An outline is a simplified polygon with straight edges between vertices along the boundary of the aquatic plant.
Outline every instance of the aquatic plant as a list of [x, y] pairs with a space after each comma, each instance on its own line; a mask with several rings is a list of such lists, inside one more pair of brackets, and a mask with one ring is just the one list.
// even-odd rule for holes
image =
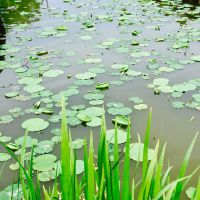
[[[65, 104], [63, 99], [62, 103], [61, 124], [61, 161], [57, 164], [55, 178], [52, 188], [47, 190], [44, 186], [41, 190], [41, 185], [37, 176], [36, 184], [33, 178], [33, 172], [38, 168], [47, 168], [53, 164], [56, 158], [51, 154], [45, 154], [34, 158], [34, 147], [33, 145], [29, 161], [25, 159], [26, 144], [28, 132], [27, 131], [23, 140], [21, 155], [19, 159], [2, 141], [0, 143], [17, 162], [19, 165], [19, 179], [17, 183], [10, 186], [0, 193], [1, 198], [4, 194], [4, 199], [21, 199], [21, 198], [34, 200], [39, 199], [51, 200], [52, 199], [74, 200], [83, 199], [92, 200], [96, 199], [101, 200], [106, 199], [110, 200], [129, 199], [150, 200], [170, 199], [174, 200], [180, 199], [185, 190], [186, 186], [189, 181], [198, 170], [200, 166], [197, 167], [190, 175], [186, 175], [186, 171], [188, 166], [190, 156], [198, 135], [197, 133], [188, 149], [179, 171], [177, 178], [173, 180], [171, 175], [172, 165], [164, 166], [165, 160], [165, 155], [166, 143], [160, 150], [160, 144], [158, 140], [154, 149], [149, 148], [151, 121], [151, 109], [149, 113], [144, 143], [141, 143], [140, 136], [137, 143], [131, 144], [131, 123], [129, 118], [126, 132], [120, 130], [115, 119], [115, 127], [114, 131], [110, 131], [108, 139], [105, 120], [103, 113], [97, 156], [95, 156], [92, 133], [91, 133], [89, 145], [85, 139], [84, 142], [83, 163], [77, 160], [76, 150], [73, 146], [70, 130], [68, 129], [67, 122]], [[200, 193], [199, 194], [200, 181], [196, 189], [187, 191], [194, 200], [199, 199]], [[126, 137], [126, 142], [124, 152], [120, 152], [119, 144], [123, 143], [124, 138], [123, 133]], [[135, 175], [142, 170], [142, 174], [139, 181]], [[131, 168], [131, 159], [135, 160], [135, 167]], [[57, 177], [60, 173], [60, 183], [59, 185]], [[122, 173], [121, 166], [124, 168]], [[119, 175], [123, 173], [122, 177]], [[79, 173], [83, 175], [78, 176]]]

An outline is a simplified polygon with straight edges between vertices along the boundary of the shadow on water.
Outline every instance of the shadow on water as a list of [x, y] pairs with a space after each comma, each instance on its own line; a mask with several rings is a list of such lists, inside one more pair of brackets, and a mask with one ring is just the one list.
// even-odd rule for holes
[[[42, 4], [43, 0], [30, 0], [12, 1], [0, 0], [0, 50], [2, 50], [2, 45], [6, 44], [6, 31], [10, 29], [15, 29], [16, 25], [25, 24], [31, 23], [31, 22], [39, 20], [39, 16], [40, 6]], [[5, 56], [0, 54], [0, 61], [1, 61], [5, 60]], [[0, 69], [0, 73], [4, 70]]]
[[21, 24], [31, 23], [33, 21], [37, 21], [35, 20], [39, 18], [38, 17], [37, 13], [39, 13], [40, 7], [41, 3], [42, 5], [43, 0], [30, 0], [12, 1], [8, 1], [2, 0], [0, 4], [0, 16], [2, 19], [6, 28], [6, 29], [12, 27], [12, 25]]
[[199, 5], [200, 4], [200, 0], [182, 0], [183, 3], [191, 4], [195, 5]]
[[[6, 31], [2, 20], [0, 17], [0, 48], [1, 50], [1, 46], [5, 44], [6, 42]], [[0, 61], [4, 60], [5, 58], [5, 56], [3, 55], [1, 56], [0, 54]], [[0, 70], [0, 74], [2, 71], [3, 70]]]

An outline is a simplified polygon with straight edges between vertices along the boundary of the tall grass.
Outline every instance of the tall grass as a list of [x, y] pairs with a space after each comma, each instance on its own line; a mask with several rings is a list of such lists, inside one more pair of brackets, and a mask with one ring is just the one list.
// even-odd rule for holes
[[[140, 168], [137, 162], [134, 163], [136, 167], [131, 169], [130, 152], [130, 144], [131, 126], [130, 119], [127, 128], [127, 139], [124, 153], [119, 153], [118, 136], [118, 128], [115, 122], [114, 147], [114, 160], [111, 162], [109, 151], [109, 145], [106, 136], [106, 127], [104, 115], [102, 117], [102, 123], [100, 133], [100, 137], [97, 156], [95, 156], [93, 142], [93, 135], [91, 132], [89, 146], [85, 140], [83, 156], [85, 172], [77, 178], [76, 171], [76, 151], [73, 150], [70, 130], [67, 128], [66, 112], [64, 100], [62, 102], [61, 142], [61, 146], [60, 150], [61, 158], [61, 168], [60, 183], [59, 185], [56, 177], [51, 190], [47, 190], [44, 186], [41, 190], [38, 179], [36, 185], [32, 178], [33, 174], [32, 164], [34, 159], [34, 146], [32, 149], [31, 157], [30, 161], [24, 164], [25, 160], [24, 157], [26, 148], [26, 136], [23, 143], [21, 158], [17, 158], [13, 152], [7, 148], [5, 144], [1, 142], [1, 143], [15, 160], [19, 163], [20, 171], [19, 176], [19, 182], [21, 183], [24, 200], [38, 200], [42, 199], [49, 200], [57, 199], [68, 200], [77, 200], [81, 199], [90, 200], [147, 200], [176, 200], [181, 199], [181, 195], [184, 195], [187, 184], [192, 177], [198, 170], [199, 166], [189, 175], [186, 175], [186, 171], [188, 167], [189, 161], [198, 133], [194, 138], [186, 153], [186, 154], [176, 179], [172, 180], [171, 176], [172, 166], [165, 166], [165, 157], [166, 143], [161, 149], [159, 141], [157, 142], [152, 159], [148, 162], [148, 153], [150, 136], [151, 122], [151, 110], [149, 113], [144, 143], [143, 155], [143, 161]], [[199, 180], [196, 191], [192, 200], [200, 200], [200, 180]], [[137, 177], [133, 177], [132, 174], [137, 174], [140, 170], [143, 173], [138, 181]], [[119, 176], [122, 172], [124, 177]], [[120, 169], [122, 165], [123, 170]]]

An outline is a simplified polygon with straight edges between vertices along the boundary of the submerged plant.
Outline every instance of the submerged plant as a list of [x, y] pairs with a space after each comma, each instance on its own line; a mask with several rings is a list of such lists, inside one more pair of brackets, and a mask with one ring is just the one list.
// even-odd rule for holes
[[[121, 134], [118, 127], [117, 121], [115, 121], [115, 128], [113, 134], [113, 138], [109, 136], [110, 140], [107, 139], [107, 133], [104, 114], [102, 116], [102, 121], [97, 156], [95, 156], [92, 133], [91, 133], [89, 145], [85, 139], [83, 143], [84, 149], [83, 157], [84, 159], [84, 173], [78, 177], [77, 174], [77, 160], [76, 151], [73, 147], [70, 131], [67, 126], [67, 122], [65, 104], [63, 99], [62, 106], [61, 141], [61, 161], [60, 166], [58, 165], [55, 176], [55, 180], [52, 189], [48, 190], [43, 186], [42, 190], [38, 178], [36, 182], [32, 179], [34, 168], [34, 145], [32, 148], [30, 160], [25, 162], [25, 156], [27, 132], [26, 132], [23, 143], [21, 157], [17, 158], [15, 155], [4, 143], [0, 142], [5, 147], [8, 152], [19, 164], [19, 172], [18, 191], [19, 195], [13, 197], [13, 192], [10, 192], [9, 199], [19, 199], [23, 196], [24, 199], [29, 200], [43, 199], [48, 200], [58, 199], [67, 200], [77, 200], [81, 199], [92, 200], [96, 199], [101, 200], [117, 200], [121, 199], [126, 200], [132, 200], [136, 199], [141, 200], [166, 200], [170, 199], [175, 200], [180, 199], [188, 182], [197, 171], [199, 166], [189, 175], [185, 175], [188, 165], [190, 156], [198, 134], [194, 137], [181, 166], [179, 173], [176, 179], [172, 181], [171, 174], [172, 166], [165, 167], [164, 162], [166, 143], [162, 148], [160, 153], [159, 148], [160, 144], [158, 140], [154, 150], [149, 149], [151, 122], [151, 110], [149, 113], [144, 143], [142, 144], [139, 137], [138, 142], [131, 144], [131, 126], [130, 119], [128, 119], [126, 138], [126, 143], [124, 153], [120, 153], [119, 142], [119, 134]], [[198, 183], [197, 188], [193, 190], [192, 196], [190, 190], [191, 199], [195, 200], [199, 199], [200, 193], [199, 194], [200, 183]], [[135, 168], [130, 167], [133, 152], [138, 155]], [[141, 171], [142, 174], [139, 180], [134, 175]], [[58, 184], [56, 176], [60, 173], [60, 184]], [[120, 176], [121, 166], [123, 166], [123, 177]], [[13, 185], [12, 190], [16, 190], [16, 185]], [[142, 167], [138, 166], [140, 161], [142, 161]], [[110, 147], [112, 139], [112, 152]]]

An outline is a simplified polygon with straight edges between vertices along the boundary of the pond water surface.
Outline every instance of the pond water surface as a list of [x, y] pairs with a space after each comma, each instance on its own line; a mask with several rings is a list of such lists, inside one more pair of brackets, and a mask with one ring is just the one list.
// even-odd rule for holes
[[[105, 107], [107, 128], [113, 129], [112, 119], [116, 116], [114, 114], [130, 115], [132, 123], [132, 141], [137, 142], [137, 132], [143, 140], [149, 110], [151, 106], [153, 115], [150, 145], [153, 149], [158, 138], [163, 145], [167, 141], [166, 159], [169, 159], [173, 166], [173, 173], [176, 175], [188, 147], [200, 126], [200, 7], [194, 5], [197, 1], [192, 4], [184, 4], [180, 1], [156, 1], [107, 0], [89, 1], [51, 0], [41, 1], [30, 0], [28, 1], [14, 1], [10, 4], [1, 1], [0, 8], [0, 131], [3, 135], [11, 138], [0, 137], [1, 140], [14, 143], [16, 139], [24, 135], [25, 130], [21, 126], [25, 120], [33, 118], [41, 118], [50, 123], [49, 127], [39, 132], [30, 132], [29, 136], [38, 139], [38, 141], [47, 140], [47, 146], [51, 146], [48, 141], [54, 141], [48, 153], [53, 153], [59, 157], [59, 144], [55, 141], [59, 139], [55, 130], [60, 127], [60, 100], [63, 93], [66, 97], [67, 107], [73, 140], [80, 138], [89, 138], [90, 130], [93, 131], [95, 147], [98, 143], [99, 131], [99, 114], [93, 116], [89, 125], [83, 126], [77, 116], [79, 111], [72, 111], [75, 105], [84, 105], [91, 108], [90, 112], [95, 111], [93, 107]], [[2, 169], [7, 178], [1, 178], [0, 189], [10, 184], [17, 173], [8, 167], [15, 162], [10, 158]], [[200, 158], [200, 139], [198, 138], [191, 157], [188, 173], [198, 166]], [[101, 91], [95, 89], [97, 83], [109, 82], [109, 89]], [[192, 180], [191, 185], [196, 184], [198, 176]], [[109, 110], [110, 102], [113, 102], [114, 109]], [[24, 77], [33, 77], [38, 79], [31, 80]], [[93, 90], [93, 95], [84, 96]], [[82, 151], [78, 153], [81, 160]], [[39, 106], [33, 106], [40, 101]], [[0, 152], [6, 152], [2, 147]], [[2, 167], [5, 162], [0, 162]]]

